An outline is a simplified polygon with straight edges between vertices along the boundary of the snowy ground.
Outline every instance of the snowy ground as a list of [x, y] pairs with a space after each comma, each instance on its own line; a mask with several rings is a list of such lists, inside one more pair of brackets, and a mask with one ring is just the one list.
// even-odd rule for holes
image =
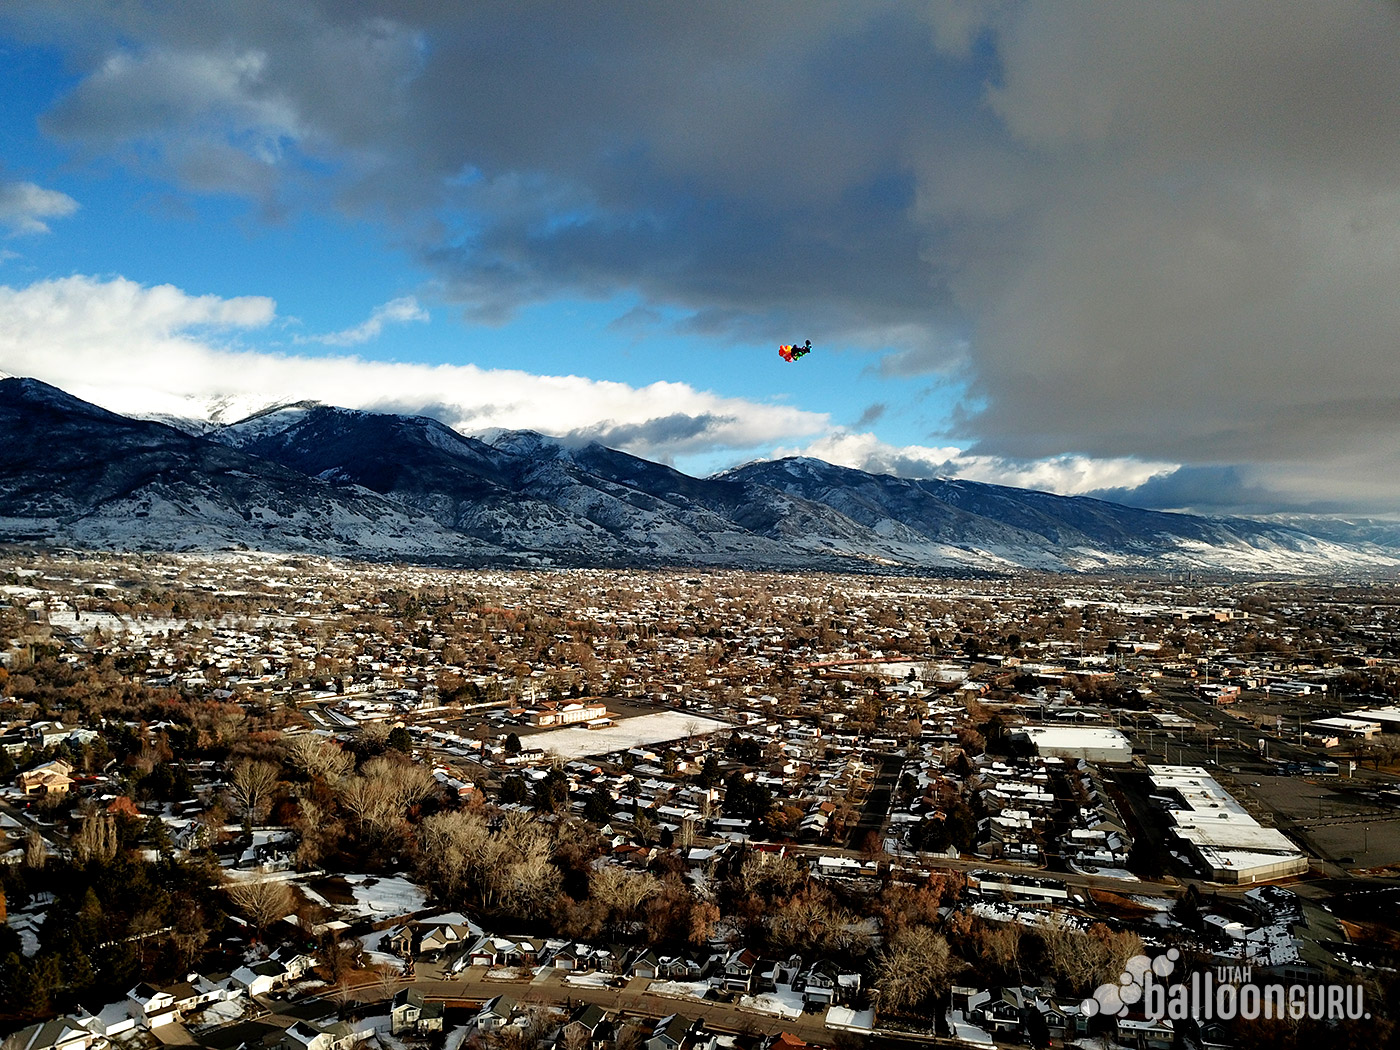
[[528, 739], [530, 744], [569, 758], [606, 754], [630, 748], [683, 738], [692, 734], [708, 734], [728, 727], [727, 723], [681, 711], [648, 714], [626, 719], [617, 725], [597, 730], [567, 728], [531, 735]]
[[426, 895], [422, 889], [408, 880], [397, 876], [380, 878], [363, 875], [346, 875], [345, 879], [355, 897], [355, 905], [344, 910], [360, 918], [382, 918], [401, 915], [420, 910], [426, 905]]
[[373, 963], [391, 966], [397, 970], [402, 968], [402, 961], [393, 954], [382, 950], [382, 942], [384, 938], [392, 933], [392, 929], [370, 931], [361, 937], [366, 954]]
[[1162, 898], [1138, 895], [1130, 895], [1129, 900], [1158, 912], [1170, 912], [1176, 903], [1168, 898]]
[[574, 987], [605, 988], [609, 986], [605, 975], [590, 972], [589, 974], [567, 974], [563, 979], [563, 984]]
[[950, 1017], [951, 1034], [954, 1040], [970, 1045], [993, 1048], [997, 1045], [991, 1035], [979, 1027], [963, 1019], [960, 1015], [955, 1014]]
[[703, 999], [711, 988], [706, 981], [693, 982], [653, 981], [648, 987], [648, 991], [655, 994], [685, 998]]
[[793, 991], [791, 986], [779, 984], [775, 991], [752, 996], [742, 996], [739, 1001], [739, 1007], [780, 1016], [786, 1019], [795, 1019], [802, 1016], [804, 1001], [801, 993]]
[[1108, 867], [1100, 867], [1092, 865], [1070, 862], [1070, 868], [1078, 873], [1130, 882], [1140, 881], [1137, 876], [1125, 869]]
[[248, 997], [241, 997], [237, 999], [210, 1003], [188, 1020], [187, 1026], [193, 1029], [213, 1027], [230, 1023], [258, 1011], [259, 1007]]
[[826, 1025], [831, 1028], [868, 1033], [874, 1032], [874, 1010], [856, 1011], [844, 1006], [833, 1005], [829, 1007], [826, 1017]]

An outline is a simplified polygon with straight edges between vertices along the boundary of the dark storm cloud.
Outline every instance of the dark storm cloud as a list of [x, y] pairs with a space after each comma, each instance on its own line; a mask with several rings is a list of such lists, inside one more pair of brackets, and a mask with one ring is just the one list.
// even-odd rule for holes
[[567, 444], [582, 445], [594, 442], [613, 448], [625, 448], [638, 455], [665, 454], [668, 459], [672, 454], [701, 449], [714, 445], [722, 432], [737, 422], [734, 418], [709, 414], [695, 415], [677, 413], [637, 423], [620, 423], [604, 421], [592, 426], [576, 429], [563, 436]]
[[873, 424], [883, 417], [888, 407], [885, 403], [876, 402], [867, 406], [854, 424], [854, 428], [858, 429]]
[[1086, 493], [1101, 499], [1154, 510], [1187, 511], [1206, 514], [1269, 513], [1284, 510], [1299, 512], [1328, 513], [1343, 509], [1335, 503], [1320, 504], [1316, 501], [1297, 501], [1280, 492], [1248, 481], [1244, 472], [1237, 466], [1213, 466], [1209, 467], [1183, 467], [1169, 474], [1152, 478], [1137, 487], [1105, 489]]
[[45, 117], [49, 132], [97, 156], [114, 155], [197, 190], [241, 193], [269, 212], [327, 205], [376, 220], [429, 265], [471, 316], [490, 321], [556, 295], [637, 296], [636, 322], [680, 315], [683, 329], [717, 337], [771, 340], [802, 332], [879, 352], [882, 375], [957, 374], [970, 391], [959, 423], [977, 453], [1018, 459], [1069, 454], [1126, 456], [1237, 470], [1241, 484], [1295, 505], [1318, 499], [1400, 506], [1400, 413], [1377, 392], [1400, 388], [1400, 47], [1400, 5], [1359, 0], [1250, 0], [1169, 4], [771, 3], [752, 5], [248, 2], [230, 6], [10, 4], [10, 29], [64, 47], [81, 80]]

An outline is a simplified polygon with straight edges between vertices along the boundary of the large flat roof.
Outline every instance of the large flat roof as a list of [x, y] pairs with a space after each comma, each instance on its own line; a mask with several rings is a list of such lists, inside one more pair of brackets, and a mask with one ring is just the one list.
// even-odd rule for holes
[[1028, 725], [1020, 728], [1037, 744], [1057, 748], [1120, 748], [1131, 752], [1131, 745], [1127, 738], [1117, 729], [1106, 727], [1066, 726], [1052, 725], [1048, 726]]
[[1182, 800], [1186, 808], [1169, 811], [1176, 834], [1198, 848], [1204, 854], [1210, 852], [1228, 855], [1234, 853], [1303, 856], [1298, 847], [1279, 830], [1259, 824], [1205, 769], [1195, 766], [1151, 765], [1148, 770], [1155, 789], [1172, 792]]

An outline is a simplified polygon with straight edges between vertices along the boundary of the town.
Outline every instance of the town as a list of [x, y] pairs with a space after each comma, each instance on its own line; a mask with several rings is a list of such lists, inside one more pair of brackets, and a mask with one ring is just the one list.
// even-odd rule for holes
[[[1400, 1000], [1400, 589], [1385, 583], [1118, 575], [937, 578], [673, 570], [472, 571], [257, 554], [121, 555], [8, 548], [0, 556], [0, 892], [0, 1029], [14, 1050], [477, 1047], [687, 1050], [910, 1045], [1200, 1047], [1383, 1044]], [[1356, 987], [1366, 1017], [1153, 1017], [1126, 991], [1137, 960], [1171, 953], [1177, 973], [1210, 973], [1218, 983]]]

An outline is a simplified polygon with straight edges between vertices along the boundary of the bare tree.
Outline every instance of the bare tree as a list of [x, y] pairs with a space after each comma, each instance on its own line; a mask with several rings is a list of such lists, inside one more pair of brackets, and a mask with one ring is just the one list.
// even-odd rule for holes
[[27, 868], [34, 871], [42, 870], [45, 866], [48, 852], [46, 844], [41, 834], [35, 829], [30, 828], [26, 833], [24, 851], [24, 863]]
[[642, 872], [633, 872], [614, 865], [607, 865], [594, 871], [589, 881], [589, 896], [611, 912], [619, 922], [629, 922], [636, 918], [641, 905], [647, 900], [660, 892], [662, 884], [655, 876]]
[[436, 782], [426, 768], [408, 761], [379, 757], [365, 763], [361, 775], [343, 779], [339, 785], [339, 796], [342, 803], [364, 830], [374, 834], [385, 834], [401, 821], [407, 807], [425, 798], [436, 787]]
[[912, 927], [899, 932], [881, 954], [876, 965], [875, 983], [880, 991], [882, 1007], [895, 1014], [916, 1009], [934, 992], [946, 984], [952, 972], [953, 959], [946, 939], [928, 927]]
[[519, 915], [533, 914], [553, 900], [561, 879], [559, 870], [551, 863], [555, 844], [551, 828], [527, 814], [511, 813], [494, 833], [481, 815], [467, 810], [433, 815], [418, 826], [420, 870], [424, 877], [438, 886], [445, 897], [468, 900], [487, 909], [503, 908]]
[[1126, 963], [1133, 955], [1142, 953], [1142, 942], [1135, 934], [1128, 932], [1116, 933], [1102, 924], [1097, 924], [1085, 932], [1070, 927], [1052, 926], [1042, 930], [1047, 967], [1051, 976], [1063, 987], [1077, 994], [1085, 993], [1102, 983], [1117, 981]]
[[377, 990], [384, 1000], [389, 1001], [393, 999], [403, 981], [403, 972], [393, 963], [382, 963], [376, 969], [378, 975], [376, 982]]
[[1011, 922], [989, 930], [982, 937], [982, 951], [1004, 975], [1015, 974], [1019, 984], [1021, 979], [1020, 950], [1025, 928], [1020, 923]]
[[261, 880], [231, 883], [228, 887], [229, 896], [235, 904], [253, 923], [260, 935], [268, 926], [292, 912], [295, 906], [295, 895], [285, 881]]
[[113, 816], [109, 813], [93, 810], [85, 814], [78, 831], [73, 836], [72, 843], [75, 854], [79, 861], [84, 863], [94, 859], [104, 863], [111, 861], [117, 852], [119, 840]]
[[350, 774], [354, 767], [354, 757], [333, 741], [314, 734], [304, 733], [284, 738], [283, 742], [287, 752], [288, 760], [291, 764], [309, 777], [320, 778], [333, 785]]
[[233, 766], [229, 791], [234, 801], [248, 822], [257, 823], [264, 819], [270, 806], [273, 793], [278, 783], [279, 769], [273, 762], [244, 759]]

